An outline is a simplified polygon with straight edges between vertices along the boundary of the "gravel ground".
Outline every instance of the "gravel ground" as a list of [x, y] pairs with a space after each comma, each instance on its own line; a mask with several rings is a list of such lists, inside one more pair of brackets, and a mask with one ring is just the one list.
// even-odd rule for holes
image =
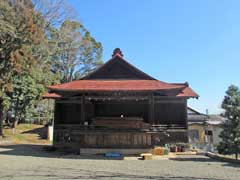
[[200, 179], [207, 180], [240, 180], [240, 165], [214, 161], [204, 156], [181, 156], [181, 157], [169, 160], [152, 160], [148, 161], [134, 160], [111, 160], [97, 159], [93, 157], [84, 157], [76, 155], [62, 155], [56, 152], [47, 153], [42, 150], [42, 146], [36, 145], [14, 145], [10, 146], [0, 146], [0, 180], [46, 180], [50, 179], [59, 180], [63, 179], [68, 180], [79, 179], [90, 180], [94, 179], [105, 180], [113, 179], [111, 180], [143, 180], [147, 179], [158, 180], [156, 179], [171, 180], [175, 179], [178, 180], [196, 180]]

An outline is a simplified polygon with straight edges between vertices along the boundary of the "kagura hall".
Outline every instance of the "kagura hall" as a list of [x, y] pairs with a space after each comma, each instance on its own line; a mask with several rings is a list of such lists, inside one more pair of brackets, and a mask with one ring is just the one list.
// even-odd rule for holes
[[49, 92], [42, 97], [47, 98], [51, 98], [55, 100], [54, 127], [54, 134], [53, 145], [58, 148], [68, 148], [78, 150], [82, 148], [103, 149], [111, 148], [112, 149], [136, 149], [151, 148], [157, 145], [163, 145], [167, 143], [188, 143], [187, 122], [187, 100], [190, 98], [196, 98], [199, 96], [189, 87], [188, 83], [167, 83], [156, 79], [143, 72], [132, 65], [124, 59], [121, 49], [115, 49], [111, 59], [93, 72], [78, 80], [63, 84], [55, 85], [49, 87]]

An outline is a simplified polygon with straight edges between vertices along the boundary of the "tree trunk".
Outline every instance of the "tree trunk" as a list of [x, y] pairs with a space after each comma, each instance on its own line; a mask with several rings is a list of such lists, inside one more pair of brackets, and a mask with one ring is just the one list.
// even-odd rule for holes
[[1, 116], [1, 111], [0, 114], [0, 137], [4, 136], [3, 135], [3, 118]]
[[4, 136], [3, 135], [3, 100], [0, 96], [0, 137]]
[[16, 129], [17, 126], [19, 121], [19, 117], [15, 117], [12, 124], [12, 129], [13, 135], [15, 135]]

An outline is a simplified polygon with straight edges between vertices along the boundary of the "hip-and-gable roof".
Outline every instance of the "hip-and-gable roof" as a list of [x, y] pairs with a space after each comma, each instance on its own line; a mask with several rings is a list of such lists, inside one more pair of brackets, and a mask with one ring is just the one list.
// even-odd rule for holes
[[121, 50], [118, 48], [114, 50], [112, 58], [96, 70], [93, 72], [78, 80], [66, 83], [55, 85], [49, 87], [50, 95], [49, 93], [42, 97], [49, 98], [61, 98], [61, 92], [99, 92], [122, 91], [134, 91], [139, 92], [143, 91], [164, 92], [164, 96], [170, 94], [177, 97], [187, 97], [185, 98], [193, 97], [198, 97], [198, 94], [191, 89], [187, 83], [168, 83], [161, 81], [157, 80], [149, 75], [140, 70], [126, 61], [123, 57]]

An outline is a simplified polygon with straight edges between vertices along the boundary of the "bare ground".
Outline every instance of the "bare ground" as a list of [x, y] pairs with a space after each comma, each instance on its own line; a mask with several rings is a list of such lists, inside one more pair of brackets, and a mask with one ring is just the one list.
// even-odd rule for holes
[[226, 163], [215, 161], [204, 156], [182, 156], [168, 160], [152, 160], [148, 161], [134, 160], [107, 160], [103, 158], [89, 157], [74, 155], [65, 155], [59, 152], [48, 152], [44, 151], [41, 145], [18, 144], [16, 145], [0, 146], [0, 180], [46, 180], [50, 179], [52, 180], [63, 179], [68, 180], [83, 179], [90, 180], [94, 179], [105, 180], [134, 180], [138, 179], [143, 180], [148, 179], [159, 180], [157, 179], [170, 180], [176, 179], [178, 180], [182, 179], [187, 180], [196, 180], [200, 179], [207, 180], [240, 180], [240, 165]]

